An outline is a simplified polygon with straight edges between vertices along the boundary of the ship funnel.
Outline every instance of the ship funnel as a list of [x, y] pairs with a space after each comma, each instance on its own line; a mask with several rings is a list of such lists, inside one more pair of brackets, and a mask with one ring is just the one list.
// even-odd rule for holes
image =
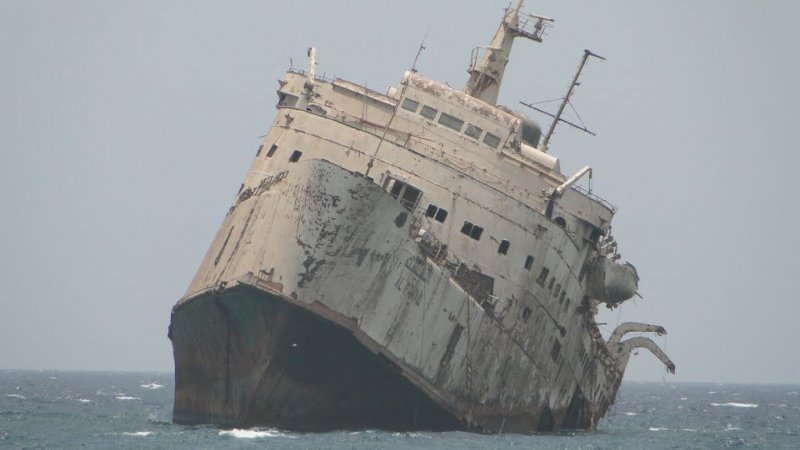
[[540, 43], [546, 30], [554, 20], [550, 18], [521, 12], [523, 0], [519, 0], [515, 7], [507, 9], [504, 18], [491, 42], [488, 47], [480, 47], [473, 49], [469, 68], [470, 78], [464, 90], [468, 95], [494, 105], [497, 100], [505, 68], [509, 60], [514, 37], [523, 37]]

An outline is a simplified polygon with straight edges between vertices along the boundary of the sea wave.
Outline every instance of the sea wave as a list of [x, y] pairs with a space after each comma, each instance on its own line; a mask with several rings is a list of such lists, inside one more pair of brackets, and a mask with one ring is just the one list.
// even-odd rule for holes
[[625, 415], [630, 416], [634, 416], [638, 415], [638, 413], [632, 412], [625, 412]]
[[163, 385], [153, 382], [146, 384], [141, 384], [140, 386], [145, 389], [151, 390], [155, 390], [159, 389], [164, 388], [164, 385]]
[[256, 428], [254, 429], [242, 429], [222, 430], [217, 433], [221, 436], [229, 436], [240, 439], [251, 439], [275, 437], [295, 438], [294, 437], [273, 429], [264, 430]]
[[758, 404], [748, 403], [727, 402], [729, 403], [711, 403], [712, 406], [727, 406], [743, 408], [756, 408], [760, 406]]
[[19, 399], [24, 400], [27, 398], [19, 394], [8, 394], [7, 393], [6, 398], [15, 398]]
[[117, 395], [115, 398], [118, 400], [126, 401], [129, 400], [139, 400], [142, 398], [138, 397], [122, 395]]
[[650, 426], [649, 431], [668, 431], [668, 428], [658, 427], [651, 427]]
[[139, 431], [137, 432], [126, 432], [122, 433], [123, 435], [130, 436], [144, 437], [147, 436], [154, 434], [152, 431]]

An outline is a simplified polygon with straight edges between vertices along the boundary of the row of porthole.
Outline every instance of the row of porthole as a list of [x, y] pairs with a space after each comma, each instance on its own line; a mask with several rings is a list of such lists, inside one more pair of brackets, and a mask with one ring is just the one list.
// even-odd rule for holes
[[[418, 109], [420, 115], [432, 121], [439, 115], [438, 123], [457, 132], [461, 132], [464, 124], [463, 120], [459, 118], [443, 112], [440, 115], [438, 110], [425, 104], [420, 110], [420, 103], [409, 98], [405, 98], [400, 106], [409, 112], [416, 113]], [[483, 132], [481, 128], [473, 124], [468, 124], [463, 133], [473, 139], [480, 141], [480, 137]], [[484, 135], [482, 142], [492, 148], [498, 148], [501, 141], [499, 137], [487, 131]]]

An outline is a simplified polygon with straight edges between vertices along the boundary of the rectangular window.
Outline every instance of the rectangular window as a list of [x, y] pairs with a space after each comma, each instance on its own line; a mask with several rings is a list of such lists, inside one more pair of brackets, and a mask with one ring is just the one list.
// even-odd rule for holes
[[536, 281], [539, 285], [543, 287], [549, 273], [549, 269], [545, 267], [543, 267], [541, 272]]
[[460, 231], [463, 234], [470, 236], [472, 239], [479, 240], [483, 232], [483, 228], [477, 225], [472, 224], [471, 222], [465, 221]]
[[479, 139], [482, 132], [482, 129], [472, 124], [468, 124], [466, 129], [464, 132], [466, 135], [475, 139]]
[[473, 239], [478, 240], [480, 239], [483, 231], [483, 228], [479, 226], [475, 225], [473, 225], [472, 230], [470, 233], [470, 237]]
[[257, 152], [256, 157], [258, 157], [261, 153], [263, 150], [264, 146], [265, 145], [261, 144], [258, 149]]
[[498, 147], [500, 143], [500, 138], [491, 133], [487, 132], [484, 137], [483, 142], [489, 146], [493, 148], [498, 148]]
[[384, 184], [384, 189], [394, 198], [399, 200], [405, 209], [409, 211], [413, 211], [422, 194], [420, 190], [408, 184], [390, 177], [389, 177]]
[[446, 220], [448, 213], [446, 210], [440, 208], [437, 212], [435, 216], [435, 220], [441, 223], [442, 223]]
[[470, 235], [471, 232], [473, 227], [473, 224], [467, 221], [465, 221], [460, 231], [461, 233], [466, 235]]
[[555, 279], [556, 278], [552, 277], [549, 282], [547, 290], [552, 291], [554, 283], [555, 283]]
[[408, 111], [412, 112], [416, 112], [419, 106], [419, 102], [412, 100], [408, 98], [405, 98], [402, 103], [402, 108]]
[[438, 110], [434, 108], [430, 107], [424, 104], [420, 112], [420, 114], [424, 117], [433, 120], [436, 116], [438, 112]]
[[526, 270], [530, 270], [534, 261], [534, 257], [530, 255], [528, 255], [525, 261], [525, 262], [524, 266]]
[[416, 206], [420, 196], [421, 196], [421, 191], [411, 186], [407, 185], [405, 191], [403, 194], [401, 202], [405, 208], [409, 211], [413, 211]]
[[302, 154], [302, 152], [298, 150], [294, 150], [292, 154], [289, 159], [289, 162], [293, 162], [291, 163], [297, 162], [300, 158]]
[[566, 292], [566, 290], [562, 290], [559, 299], [559, 304], [562, 304], [564, 300]]
[[[557, 297], [561, 291], [561, 285], [559, 284], [557, 284], [554, 293], [553, 291], [553, 295]], [[563, 301], [563, 296], [562, 299]]]
[[275, 153], [278, 148], [279, 147], [275, 144], [272, 144], [266, 155], [266, 157], [272, 157]]
[[443, 125], [456, 131], [460, 131], [464, 123], [464, 121], [458, 118], [453, 116], [446, 113], [442, 113], [439, 118], [438, 123]]
[[510, 244], [510, 242], [506, 240], [502, 240], [498, 248], [498, 253], [501, 254], [506, 255], [508, 251]]
[[436, 214], [438, 209], [439, 208], [432, 204], [429, 204], [427, 209], [426, 212], [426, 216], [431, 218], [435, 217]]

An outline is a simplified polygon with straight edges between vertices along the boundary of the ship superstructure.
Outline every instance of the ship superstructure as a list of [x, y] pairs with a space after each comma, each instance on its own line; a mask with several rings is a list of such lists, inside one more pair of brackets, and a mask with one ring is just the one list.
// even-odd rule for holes
[[594, 320], [598, 303], [615, 305], [635, 295], [639, 276], [631, 264], [619, 264], [609, 226], [615, 211], [608, 203], [574, 185], [591, 170], [587, 167], [570, 177], [561, 174], [559, 160], [540, 145], [541, 129], [535, 122], [495, 103], [514, 38], [540, 40], [551, 19], [522, 13], [521, 2], [508, 10], [489, 48], [474, 52], [464, 92], [410, 71], [386, 95], [344, 80], [319, 78], [314, 73], [314, 50], [309, 50], [310, 71], [290, 70], [279, 83], [277, 115], [186, 295], [174, 306], [169, 333], [174, 347], [176, 387], [173, 420], [180, 423], [214, 423], [223, 426], [266, 425], [299, 430], [354, 428], [423, 429], [462, 429], [486, 432], [527, 432], [594, 427], [613, 401], [632, 348], [648, 347], [673, 371], [675, 366], [648, 337], [623, 339], [627, 332], [664, 332], [662, 327], [631, 323], [620, 325], [606, 343]]

